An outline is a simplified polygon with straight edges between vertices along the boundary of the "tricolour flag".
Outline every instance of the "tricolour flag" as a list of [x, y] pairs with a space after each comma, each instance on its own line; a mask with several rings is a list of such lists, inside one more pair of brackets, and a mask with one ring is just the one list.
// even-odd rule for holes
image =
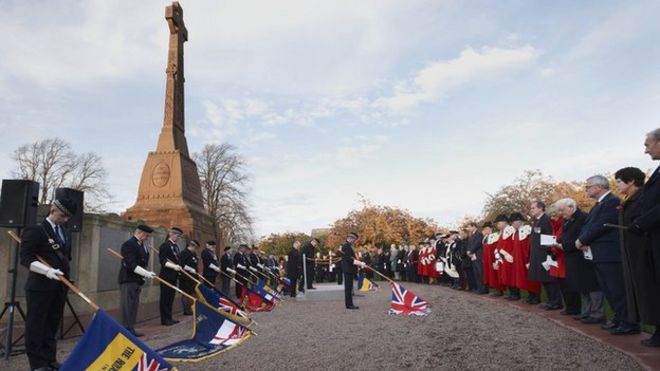
[[364, 278], [364, 274], [360, 274], [358, 277], [358, 285], [359, 291], [373, 291], [377, 290], [378, 286], [378, 285], [371, 281], [365, 277]]
[[91, 323], [86, 331], [60, 369], [64, 371], [81, 370], [124, 370], [151, 371], [176, 370], [163, 358], [144, 344], [102, 310], [97, 310]]
[[394, 315], [412, 315], [425, 316], [431, 312], [431, 304], [418, 297], [411, 291], [407, 290], [397, 283], [392, 283], [392, 300], [389, 314]]
[[197, 362], [217, 355], [241, 343], [253, 334], [248, 328], [221, 315], [215, 310], [196, 300], [194, 307], [193, 337], [164, 347], [157, 350], [158, 353], [167, 360], [181, 362]]
[[251, 321], [245, 312], [241, 310], [237, 303], [234, 302], [216, 289], [210, 288], [202, 284], [198, 284], [195, 289], [196, 295], [199, 300], [219, 309], [231, 319], [245, 325], [249, 325]]

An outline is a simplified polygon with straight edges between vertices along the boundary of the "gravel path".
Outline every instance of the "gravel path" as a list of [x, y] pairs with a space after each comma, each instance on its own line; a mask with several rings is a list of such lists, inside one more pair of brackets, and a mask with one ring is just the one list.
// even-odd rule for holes
[[[433, 312], [425, 317], [396, 317], [387, 315], [390, 293], [388, 285], [381, 285], [381, 289], [355, 298], [355, 304], [360, 306], [360, 310], [354, 311], [345, 310], [341, 301], [297, 302], [288, 299], [271, 313], [257, 313], [252, 316], [260, 324], [254, 329], [258, 334], [236, 348], [204, 362], [178, 365], [181, 370], [217, 370], [226, 369], [249, 370], [298, 370], [321, 369], [346, 370], [531, 370], [641, 370], [637, 363], [622, 353], [555, 324], [548, 320], [498, 302], [437, 286], [403, 284], [433, 305]], [[146, 343], [155, 348], [190, 335], [190, 318], [163, 333], [146, 337]], [[26, 356], [16, 356], [9, 361], [9, 368], [2, 367], [6, 362], [0, 360], [0, 368], [16, 370], [25, 369]], [[60, 360], [64, 358], [76, 342], [71, 340], [60, 343]]]

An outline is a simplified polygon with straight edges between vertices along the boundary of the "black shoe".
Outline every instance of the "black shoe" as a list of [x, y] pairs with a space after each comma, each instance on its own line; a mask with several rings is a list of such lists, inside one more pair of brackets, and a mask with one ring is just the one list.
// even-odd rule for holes
[[318, 289], [315, 287], [309, 287], [311, 288], [307, 288], [313, 290]]
[[194, 314], [191, 312], [184, 312], [183, 315], [186, 316], [191, 316]]
[[169, 320], [168, 321], [162, 322], [161, 321], [161, 325], [166, 326], [171, 326], [175, 324], [175, 323]]
[[643, 345], [647, 347], [660, 347], [660, 338], [652, 337], [651, 338], [642, 340], [639, 342]]
[[55, 370], [59, 370], [60, 369], [62, 365], [59, 362], [55, 361], [56, 362], [51, 362], [49, 365], [50, 368]]
[[610, 330], [610, 334], [615, 335], [630, 335], [639, 334], [640, 330], [639, 326], [634, 326], [622, 325], [618, 327]]
[[139, 337], [145, 336], [143, 335], [145, 334], [139, 333], [133, 329], [129, 329], [129, 332], [134, 335], [132, 336]]
[[575, 315], [571, 317], [575, 320], [579, 320], [580, 321], [589, 317], [590, 316], [584, 316], [586, 315], [578, 314], [580, 315]]
[[563, 308], [563, 306], [561, 305], [555, 304], [553, 305], [549, 305], [544, 309], [549, 311], [554, 310], [558, 310]]
[[52, 371], [57, 370], [50, 367], [46, 366], [47, 367], [42, 367], [32, 370], [35, 371]]
[[181, 321], [172, 319], [169, 321], [173, 324], [176, 324], [181, 323], [179, 322]]
[[503, 293], [500, 291], [495, 291], [495, 292], [490, 294], [490, 295], [495, 297], [499, 297], [503, 296]]
[[486, 289], [481, 290], [477, 291], [477, 293], [481, 295], [487, 294], [490, 292]]
[[611, 321], [607, 321], [607, 322], [600, 326], [604, 330], [608, 330], [613, 329], [619, 327], [619, 323]]
[[527, 304], [533, 305], [537, 305], [540, 304], [540, 299], [529, 299], [527, 302]]
[[585, 324], [602, 324], [604, 320], [604, 319], [601, 318], [587, 317], [585, 318], [580, 319], [580, 323], [581, 322]]
[[516, 301], [520, 300], [520, 297], [518, 296], [508, 296], [510, 297], [506, 297], [506, 300], [512, 301]]
[[347, 309], [354, 310], [356, 310], [360, 308], [357, 306], [352, 305], [352, 306], [347, 307]]

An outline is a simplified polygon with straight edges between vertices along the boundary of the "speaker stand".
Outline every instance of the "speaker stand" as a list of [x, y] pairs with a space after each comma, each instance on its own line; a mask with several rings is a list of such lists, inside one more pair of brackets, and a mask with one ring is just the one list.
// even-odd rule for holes
[[[19, 256], [19, 250], [18, 243], [13, 243], [15, 247], [14, 256], [11, 269], [7, 272], [11, 275], [12, 282], [9, 301], [5, 303], [4, 311], [0, 315], [0, 321], [5, 314], [8, 314], [7, 333], [6, 340], [3, 348], [4, 358], [6, 361], [12, 355], [16, 355], [25, 353], [25, 349], [15, 350], [11, 349], [25, 336], [23, 334], [13, 342], [14, 316], [17, 309], [25, 324], [26, 316], [16, 298], [17, 271]], [[19, 227], [17, 229], [18, 236], [21, 232]]]
[[63, 340], [68, 333], [77, 325], [81, 332], [81, 334], [85, 334], [85, 330], [77, 314], [69, 300], [68, 293], [65, 299], [66, 303], [74, 319], [74, 320], [65, 331], [64, 326], [64, 318], [61, 319], [60, 324], [60, 340]]

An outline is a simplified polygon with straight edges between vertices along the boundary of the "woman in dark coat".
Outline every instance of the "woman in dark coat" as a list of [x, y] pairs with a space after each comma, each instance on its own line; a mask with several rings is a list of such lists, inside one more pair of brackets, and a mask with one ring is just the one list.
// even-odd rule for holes
[[[655, 347], [660, 347], [660, 288], [654, 279], [654, 274], [651, 257], [651, 252], [646, 243], [643, 235], [633, 233], [623, 229], [620, 234], [622, 251], [622, 261], [627, 303], [628, 321], [635, 323], [639, 322], [656, 326], [656, 331], [650, 339], [643, 340], [642, 344]], [[614, 174], [618, 190], [626, 196], [621, 206], [619, 224], [625, 226], [630, 226], [641, 213], [641, 188], [644, 184], [645, 174], [638, 168], [628, 167], [619, 170]]]

